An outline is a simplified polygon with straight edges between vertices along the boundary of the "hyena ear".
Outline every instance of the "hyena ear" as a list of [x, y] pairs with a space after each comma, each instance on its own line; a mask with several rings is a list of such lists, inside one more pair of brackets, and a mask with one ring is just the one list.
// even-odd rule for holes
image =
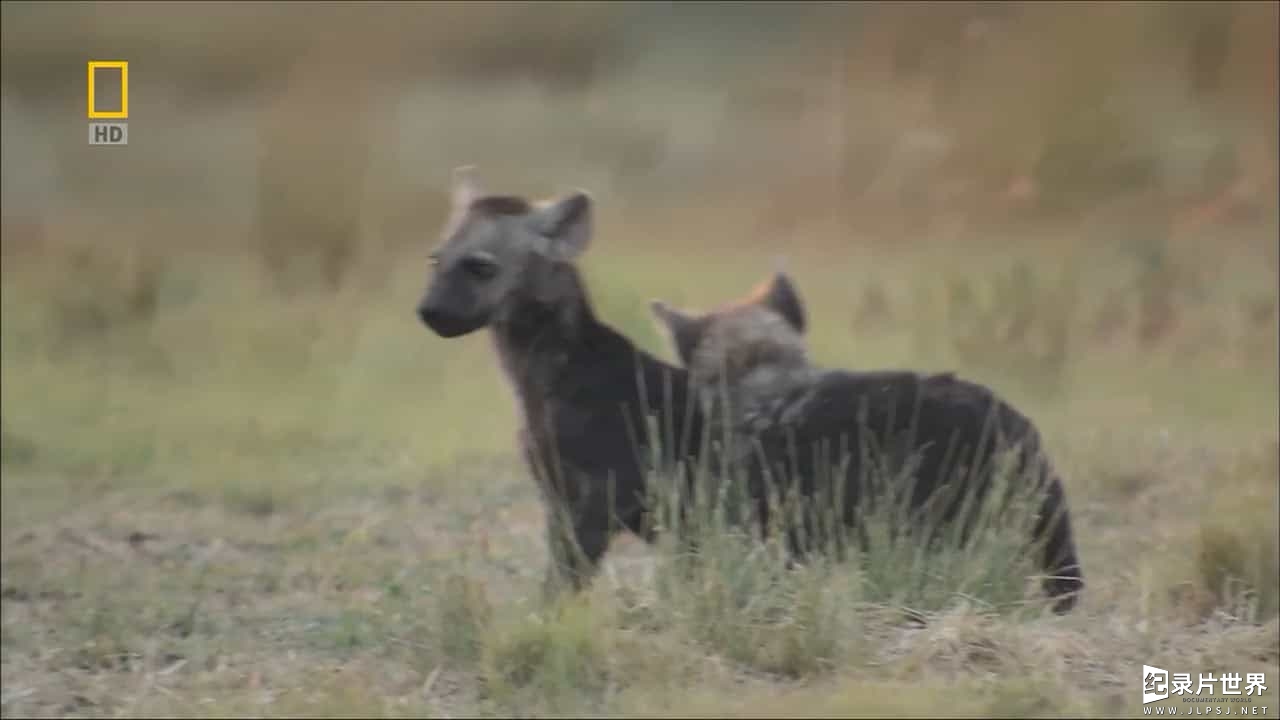
[[705, 318], [684, 313], [659, 300], [650, 300], [650, 309], [666, 331], [673, 345], [680, 362], [685, 366], [689, 365], [700, 342], [705, 328]]
[[546, 255], [556, 260], [567, 261], [579, 256], [589, 245], [592, 232], [592, 199], [585, 191], [579, 190], [551, 204], [534, 210], [529, 216], [534, 230], [545, 242], [540, 249]]
[[785, 272], [777, 271], [774, 275], [768, 289], [761, 300], [762, 304], [777, 312], [799, 333], [805, 333], [807, 321], [805, 308], [794, 283]]
[[452, 172], [452, 202], [456, 208], [466, 208], [475, 200], [484, 194], [476, 175], [476, 166], [472, 165], [456, 167]]

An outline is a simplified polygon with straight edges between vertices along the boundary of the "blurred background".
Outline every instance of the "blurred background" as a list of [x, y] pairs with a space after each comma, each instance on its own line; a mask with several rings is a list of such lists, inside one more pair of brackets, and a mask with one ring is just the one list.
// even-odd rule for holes
[[[1065, 397], [1122, 369], [1170, 363], [1170, 379], [1213, 368], [1274, 373], [1277, 264], [1277, 3], [1216, 1], [1155, 3], [622, 3], [3, 3], [3, 226], [5, 433], [72, 448], [76, 428], [118, 457], [125, 430], [98, 431], [123, 416], [138, 424], [130, 468], [185, 446], [144, 402], [195, 392], [186, 405], [203, 430], [239, 422], [246, 408], [205, 395], [235, 387], [267, 418], [270, 403], [302, 433], [368, 434], [352, 417], [373, 406], [395, 436], [416, 436], [425, 408], [402, 400], [406, 391], [428, 397], [436, 412], [464, 417], [439, 430], [446, 444], [506, 450], [512, 417], [497, 376], [472, 371], [488, 358], [487, 342], [441, 343], [415, 324], [411, 310], [426, 281], [425, 255], [439, 237], [452, 167], [474, 163], [492, 191], [546, 196], [582, 186], [598, 199], [596, 246], [584, 259], [601, 312], [644, 346], [662, 351], [645, 299], [706, 306], [740, 295], [781, 259], [789, 264], [814, 311], [814, 353], [828, 364], [956, 367], [1029, 398]], [[106, 148], [86, 144], [86, 60], [130, 61], [130, 145]], [[1227, 409], [1230, 395], [1208, 383], [1197, 397]], [[66, 408], [50, 396], [49, 385], [67, 389]]]
[[[449, 167], [473, 162], [506, 189], [545, 194], [575, 185], [594, 191], [607, 211], [657, 214], [717, 212], [727, 244], [788, 244], [804, 233], [836, 243], [903, 242], [939, 233], [955, 239], [1013, 224], [1072, 226], [1137, 218], [1184, 230], [1197, 225], [1274, 219], [1276, 188], [1276, 4], [1267, 2], [1077, 3], [961, 2], [933, 3], [321, 3], [11, 3], [3, 7], [4, 216], [6, 253], [39, 245], [68, 223], [87, 222], [97, 236], [168, 222], [184, 229], [163, 234], [166, 251], [196, 245], [215, 251], [256, 247], [265, 258], [320, 253], [333, 283], [359, 259], [420, 245], [438, 223]], [[114, 58], [131, 61], [131, 145], [122, 151], [84, 144], [84, 61]]]
[[[138, 373], [209, 387], [261, 378], [278, 396], [299, 367], [324, 369], [323, 415], [342, 419], [341, 386], [353, 397], [397, 393], [411, 377], [441, 397], [476, 392], [437, 380], [487, 351], [477, 343], [431, 343], [409, 313], [426, 280], [424, 259], [443, 222], [451, 167], [474, 163], [493, 190], [544, 196], [582, 186], [598, 199], [597, 249], [586, 259], [604, 315], [649, 347], [659, 347], [644, 298], [708, 305], [738, 294], [784, 257], [819, 313], [812, 343], [831, 363], [949, 364], [1045, 395], [1063, 390], [1074, 360], [1121, 348], [1119, 364], [1149, 363], [1155, 356], [1227, 367], [1267, 362], [1274, 350], [1277, 258], [1277, 4], [1265, 2], [1075, 3], [963, 2], [931, 3], [39, 3], [3, 4], [3, 236], [6, 376], [34, 388], [29, 371], [85, 360], [118, 364], [90, 371], [95, 388]], [[130, 61], [130, 144], [124, 148], [86, 145], [85, 61], [117, 58]], [[17, 414], [6, 392], [6, 429], [50, 413], [47, 407]], [[46, 431], [103, 421], [52, 415]], [[422, 411], [410, 406], [398, 420], [411, 428]]]

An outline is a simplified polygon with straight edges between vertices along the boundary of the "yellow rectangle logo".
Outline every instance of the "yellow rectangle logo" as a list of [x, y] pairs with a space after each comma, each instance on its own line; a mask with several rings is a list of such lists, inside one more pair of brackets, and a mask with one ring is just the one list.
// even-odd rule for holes
[[[87, 105], [88, 119], [128, 119], [128, 61], [88, 61]], [[119, 70], [119, 104], [111, 102], [113, 93], [101, 93], [108, 96], [103, 99], [98, 92], [99, 80], [111, 81], [112, 72], [102, 73], [103, 70], [112, 71]], [[101, 101], [107, 107], [98, 107]]]

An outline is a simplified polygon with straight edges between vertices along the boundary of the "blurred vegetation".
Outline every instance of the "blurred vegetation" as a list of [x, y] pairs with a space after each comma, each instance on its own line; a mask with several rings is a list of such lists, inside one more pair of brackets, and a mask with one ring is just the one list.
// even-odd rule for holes
[[[70, 241], [83, 268], [104, 243], [82, 242], [81, 227], [113, 236], [111, 247], [146, 246], [139, 256], [213, 250], [251, 253], [275, 286], [374, 284], [407, 248], [418, 254], [441, 217], [447, 168], [476, 162], [529, 192], [585, 185], [632, 222], [633, 212], [721, 214], [706, 244], [818, 242], [828, 247], [878, 241], [895, 246], [931, 238], [969, 241], [1054, 227], [1113, 244], [1202, 242], [1207, 228], [1277, 224], [1276, 4], [1211, 2], [1081, 5], [1057, 3], [751, 3], [393, 4], [372, 8], [350, 3], [299, 4], [143, 3], [63, 4], [9, 2], [3, 6], [4, 256]], [[126, 57], [132, 64], [134, 145], [111, 154], [67, 139], [82, 129], [83, 61], [99, 57]], [[125, 304], [144, 312], [160, 273], [131, 269], [125, 270]], [[1144, 306], [1153, 335], [1167, 295], [1153, 288]]]
[[[558, 178], [574, 172], [597, 190], [737, 193], [764, 233], [789, 232], [806, 216], [834, 217], [846, 236], [873, 235], [896, 243], [933, 229], [1121, 215], [1190, 227], [1205, 219], [1276, 218], [1276, 5], [1250, 2], [1115, 3], [1088, 7], [1067, 3], [710, 4], [706, 3], [404, 3], [368, 8], [352, 3], [297, 4], [145, 3], [61, 4], [10, 2], [3, 6], [5, 115], [79, 128], [85, 58], [122, 57], [132, 62], [137, 142], [108, 164], [100, 150], [55, 144], [29, 161], [57, 167], [50, 192], [71, 207], [117, 208], [150, 197], [187, 219], [235, 205], [255, 218], [265, 264], [276, 269], [293, 252], [322, 256], [318, 271], [333, 282], [362, 251], [372, 223], [410, 222], [424, 186], [438, 186], [449, 163], [478, 162], [499, 171], [529, 166]], [[193, 195], [158, 183], [185, 184], [202, 164], [237, 175], [251, 195], [229, 200], [226, 186], [207, 194], [205, 207], [173, 208]], [[24, 202], [6, 196], [7, 215], [25, 215]], [[25, 163], [6, 162], [7, 187]], [[538, 92], [564, 99], [552, 110]], [[467, 88], [471, 94], [434, 92], [442, 87]]]

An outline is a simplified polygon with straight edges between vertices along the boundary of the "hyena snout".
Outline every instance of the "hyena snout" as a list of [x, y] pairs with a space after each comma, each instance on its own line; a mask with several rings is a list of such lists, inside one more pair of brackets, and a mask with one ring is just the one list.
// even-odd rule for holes
[[488, 319], [485, 314], [469, 312], [457, 307], [435, 293], [428, 293], [417, 306], [417, 314], [422, 323], [439, 336], [445, 338], [454, 338], [470, 333], [486, 325]]

